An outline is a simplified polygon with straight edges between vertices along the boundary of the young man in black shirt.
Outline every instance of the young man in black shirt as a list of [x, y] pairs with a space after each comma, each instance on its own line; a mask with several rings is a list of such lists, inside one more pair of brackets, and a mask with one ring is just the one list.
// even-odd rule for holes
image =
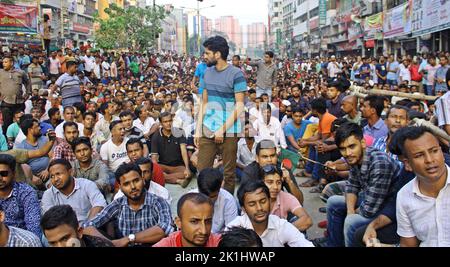
[[173, 121], [172, 115], [167, 112], [163, 112], [159, 118], [161, 124], [161, 128], [153, 134], [152, 139], [151, 151], [152, 159], [160, 165], [165, 174], [165, 179], [167, 183], [180, 184], [183, 188], [187, 186], [191, 179], [192, 175], [189, 168], [189, 160], [186, 147], [186, 139], [184, 135], [184, 131], [181, 129], [172, 129]]

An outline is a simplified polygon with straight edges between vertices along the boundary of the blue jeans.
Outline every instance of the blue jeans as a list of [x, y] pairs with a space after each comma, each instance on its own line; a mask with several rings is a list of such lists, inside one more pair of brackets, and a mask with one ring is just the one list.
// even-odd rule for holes
[[[312, 174], [312, 179], [319, 180], [320, 178], [319, 172], [321, 166], [317, 164], [312, 163], [308, 161], [305, 166], [305, 168], [306, 172]], [[314, 146], [310, 145], [312, 146], [309, 146], [309, 152], [308, 157], [309, 159], [317, 161], [317, 151], [316, 151]]]
[[[356, 230], [360, 227], [367, 225], [374, 219], [370, 218], [366, 218], [358, 214], [347, 215], [347, 208], [344, 196], [333, 196], [328, 199], [327, 203], [328, 239], [328, 246], [331, 247], [352, 247], [356, 246], [354, 238]], [[359, 206], [362, 198], [358, 197], [357, 206]]]
[[424, 85], [425, 87], [425, 94], [428, 95], [434, 95], [433, 89], [433, 85]]
[[269, 98], [269, 102], [271, 101], [272, 89], [273, 88], [265, 88], [257, 87], [256, 89], [257, 97], [259, 97], [263, 94], [265, 93], [267, 94]]

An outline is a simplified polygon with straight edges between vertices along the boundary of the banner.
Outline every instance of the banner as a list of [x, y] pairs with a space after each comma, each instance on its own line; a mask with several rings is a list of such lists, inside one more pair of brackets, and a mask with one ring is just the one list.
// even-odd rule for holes
[[417, 36], [429, 33], [440, 31], [450, 27], [450, 1], [446, 0], [413, 0], [412, 30], [413, 36]]
[[372, 40], [374, 39], [379, 40], [383, 39], [383, 13], [381, 12], [379, 13], [365, 18], [364, 24], [365, 38], [367, 40]]
[[326, 0], [319, 0], [319, 26], [323, 26], [326, 25], [327, 9], [327, 5]]
[[0, 3], [0, 32], [16, 33], [35, 34], [37, 33], [37, 7], [29, 6], [24, 6]]
[[384, 38], [391, 38], [399, 36], [405, 35], [411, 32], [411, 16], [412, 10], [408, 2], [404, 4], [396, 7], [385, 12], [384, 21], [383, 26]]

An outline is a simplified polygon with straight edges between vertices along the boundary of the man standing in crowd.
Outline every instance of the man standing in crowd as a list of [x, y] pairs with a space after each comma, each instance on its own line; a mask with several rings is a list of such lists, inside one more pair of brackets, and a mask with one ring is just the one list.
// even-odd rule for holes
[[[3, 65], [3, 69], [0, 69], [0, 89], [1, 111], [3, 119], [3, 132], [6, 136], [7, 129], [13, 122], [13, 117], [16, 110], [24, 110], [25, 106], [24, 102], [28, 99], [28, 96], [31, 96], [32, 91], [31, 84], [29, 78], [25, 72], [14, 68], [14, 61], [13, 57], [9, 56], [5, 56], [2, 61]], [[24, 95], [23, 86], [25, 89], [25, 93]]]
[[277, 70], [276, 66], [274, 62], [274, 53], [271, 51], [266, 51], [264, 55], [264, 62], [260, 61], [255, 61], [249, 62], [249, 65], [258, 67], [256, 82], [257, 87], [256, 89], [257, 97], [259, 97], [265, 93], [269, 96], [269, 101], [272, 94], [272, 87], [276, 86], [277, 74]]
[[[240, 69], [230, 65], [226, 62], [229, 52], [229, 47], [227, 42], [223, 37], [215, 36], [207, 40], [204, 44], [207, 63], [210, 68], [206, 69], [202, 86], [204, 89], [202, 96], [203, 100], [200, 108], [196, 130], [195, 145], [199, 148], [198, 171], [213, 166], [215, 157], [219, 152], [223, 155], [224, 175], [224, 188], [233, 194], [235, 185], [235, 175], [238, 137], [235, 135], [242, 131], [237, 121], [244, 109], [244, 105], [245, 91], [247, 90], [246, 81]], [[219, 107], [221, 108], [222, 112], [211, 112]], [[229, 85], [224, 87], [225, 83]]]

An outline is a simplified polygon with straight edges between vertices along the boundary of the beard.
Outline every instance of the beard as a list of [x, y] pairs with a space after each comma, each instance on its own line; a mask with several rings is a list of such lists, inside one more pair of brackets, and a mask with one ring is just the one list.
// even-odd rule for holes
[[207, 67], [211, 67], [217, 65], [217, 60], [212, 60], [214, 61], [207, 61]]
[[141, 191], [138, 195], [134, 196], [131, 195], [131, 192], [129, 193], [122, 192], [124, 193], [124, 196], [125, 194], [127, 198], [132, 200], [134, 201], [138, 201], [142, 196], [144, 192], [144, 190], [141, 190]]

